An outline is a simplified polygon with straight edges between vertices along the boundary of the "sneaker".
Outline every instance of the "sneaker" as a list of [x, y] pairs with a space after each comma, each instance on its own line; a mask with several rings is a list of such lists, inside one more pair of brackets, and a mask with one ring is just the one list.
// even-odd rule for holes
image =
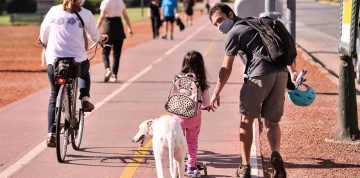
[[196, 167], [191, 167], [187, 169], [186, 173], [187, 177], [196, 178], [202, 177], [201, 176], [201, 175], [199, 171], [198, 171]]
[[236, 177], [247, 178], [251, 178], [251, 166], [249, 165], [244, 165], [240, 164], [240, 165], [236, 172]]
[[167, 35], [163, 35], [162, 38], [163, 39], [167, 39]]
[[273, 168], [273, 178], [285, 178], [287, 177], [283, 162], [282, 158], [279, 152], [275, 151], [273, 153], [272, 151], [271, 160], [271, 164]]
[[84, 101], [83, 103], [82, 101], [82, 108], [84, 112], [90, 112], [95, 109], [94, 105], [88, 101]]
[[107, 68], [106, 71], [104, 79], [104, 82], [108, 82], [112, 74], [112, 73], [111, 69]]
[[109, 81], [112, 82], [117, 82], [117, 76], [116, 75], [112, 75]]
[[56, 145], [56, 141], [55, 134], [50, 134], [48, 137], [46, 143], [48, 148], [49, 147], [55, 147]]

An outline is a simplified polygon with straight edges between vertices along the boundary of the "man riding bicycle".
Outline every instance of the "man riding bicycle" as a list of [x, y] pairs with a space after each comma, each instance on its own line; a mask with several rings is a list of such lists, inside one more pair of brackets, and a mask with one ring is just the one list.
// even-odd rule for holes
[[50, 83], [51, 89], [50, 99], [48, 109], [48, 138], [46, 143], [48, 147], [55, 147], [55, 107], [57, 94], [59, 90], [59, 84], [56, 84], [54, 74], [54, 68], [53, 64], [56, 59], [62, 57], [74, 57], [75, 61], [81, 66], [80, 69], [81, 73], [78, 82], [80, 91], [80, 95], [79, 99], [81, 100], [82, 108], [84, 112], [90, 112], [94, 109], [94, 105], [89, 101], [90, 95], [90, 84], [91, 82], [89, 72], [90, 64], [88, 59], [86, 50], [87, 48], [87, 37], [89, 37], [91, 41], [95, 42], [104, 43], [107, 41], [107, 35], [100, 35], [97, 28], [93, 14], [88, 10], [80, 6], [86, 1], [84, 0], [63, 0], [63, 4], [52, 7], [46, 15], [41, 25], [40, 32], [39, 43], [46, 44], [46, 50], [45, 54], [47, 66], [48, 78]]

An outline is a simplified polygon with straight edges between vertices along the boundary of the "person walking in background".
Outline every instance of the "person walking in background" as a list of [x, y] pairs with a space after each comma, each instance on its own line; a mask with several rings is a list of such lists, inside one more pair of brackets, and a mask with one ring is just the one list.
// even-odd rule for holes
[[[109, 82], [107, 81], [113, 82], [117, 81], [118, 76], [118, 72], [123, 42], [126, 37], [122, 21], [121, 16], [123, 16], [127, 24], [128, 28], [128, 32], [132, 37], [133, 33], [128, 15], [126, 9], [125, 3], [121, 0], [103, 0], [100, 6], [100, 10], [101, 10], [99, 18], [97, 24], [98, 30], [103, 23], [103, 34], [107, 34], [109, 37], [109, 39], [105, 45], [102, 54], [102, 58], [105, 68], [105, 73], [104, 82]], [[110, 66], [109, 56], [112, 47], [113, 49], [113, 64], [111, 71]]]
[[183, 0], [183, 2], [184, 10], [187, 16], [186, 19], [186, 24], [187, 28], [188, 26], [192, 26], [192, 22], [193, 20], [192, 15], [193, 17], [193, 12], [194, 0]]
[[162, 18], [165, 22], [164, 34], [162, 37], [163, 39], [167, 39], [168, 29], [168, 25], [170, 22], [170, 39], [173, 40], [173, 36], [175, 17], [175, 9], [177, 14], [178, 12], [178, 5], [176, 0], [163, 0], [161, 6]]
[[161, 25], [160, 12], [160, 7], [159, 0], [151, 0], [150, 4], [149, 2], [148, 16], [150, 17], [152, 26], [153, 38], [154, 39], [158, 39], [159, 33], [159, 29]]
[[207, 13], [208, 14], [209, 14], [210, 8], [209, 0], [204, 0], [205, 6]]

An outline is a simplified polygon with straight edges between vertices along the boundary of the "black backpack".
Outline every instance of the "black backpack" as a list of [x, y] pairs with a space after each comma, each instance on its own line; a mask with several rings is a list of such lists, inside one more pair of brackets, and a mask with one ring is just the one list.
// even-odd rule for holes
[[282, 22], [269, 17], [265, 17], [257, 18], [248, 17], [243, 19], [238, 20], [234, 25], [243, 24], [249, 26], [254, 29], [259, 33], [264, 44], [268, 52], [270, 61], [276, 65], [285, 67], [288, 65], [292, 65], [297, 55], [296, 47], [292, 37], [285, 27]]

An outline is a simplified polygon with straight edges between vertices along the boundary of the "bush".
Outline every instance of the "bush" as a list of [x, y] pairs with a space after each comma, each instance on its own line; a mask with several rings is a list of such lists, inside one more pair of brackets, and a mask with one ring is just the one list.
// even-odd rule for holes
[[8, 4], [7, 11], [9, 13], [35, 13], [37, 10], [37, 5], [35, 0], [13, 0]]

